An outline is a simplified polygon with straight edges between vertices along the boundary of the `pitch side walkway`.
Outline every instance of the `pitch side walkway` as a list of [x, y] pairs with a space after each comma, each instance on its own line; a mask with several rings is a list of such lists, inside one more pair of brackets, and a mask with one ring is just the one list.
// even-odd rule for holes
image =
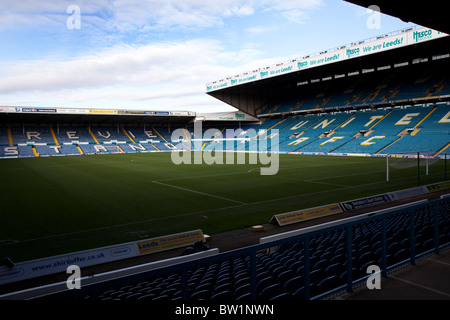
[[365, 285], [355, 290], [351, 293], [347, 293], [334, 299], [337, 300], [450, 300], [450, 247], [442, 250], [439, 255], [434, 254], [423, 259], [416, 261], [416, 265], [409, 265], [395, 272], [388, 274], [387, 278], [381, 277], [381, 289], [375, 289], [369, 290]]

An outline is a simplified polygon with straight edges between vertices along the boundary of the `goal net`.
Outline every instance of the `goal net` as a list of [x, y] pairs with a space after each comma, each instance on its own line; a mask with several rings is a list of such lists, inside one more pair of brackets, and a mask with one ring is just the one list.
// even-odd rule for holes
[[425, 172], [425, 175], [429, 176], [429, 167], [439, 161], [439, 158], [432, 155], [432, 153], [425, 151], [420, 151], [416, 152], [394, 153], [386, 154], [386, 181], [390, 180], [392, 176], [392, 172], [395, 170], [408, 169], [413, 168], [417, 168], [418, 179], [420, 176], [421, 168], [424, 168]]

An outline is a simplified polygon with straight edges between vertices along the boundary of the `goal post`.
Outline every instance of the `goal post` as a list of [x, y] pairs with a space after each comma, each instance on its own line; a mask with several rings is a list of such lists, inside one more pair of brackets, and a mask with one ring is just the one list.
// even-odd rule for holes
[[418, 151], [414, 152], [396, 153], [391, 153], [386, 155], [386, 180], [388, 183], [391, 179], [392, 173], [392, 169], [396, 169], [417, 168], [417, 174], [418, 184], [420, 184], [421, 167], [425, 167], [425, 175], [429, 176], [429, 167], [440, 159], [439, 157], [434, 157], [433, 154], [427, 151]]

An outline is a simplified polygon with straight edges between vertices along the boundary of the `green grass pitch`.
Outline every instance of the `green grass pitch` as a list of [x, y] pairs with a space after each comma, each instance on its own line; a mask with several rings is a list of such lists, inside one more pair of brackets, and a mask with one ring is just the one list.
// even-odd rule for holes
[[[267, 223], [274, 214], [338, 202], [405, 188], [417, 186], [417, 168], [391, 171], [391, 182], [386, 182], [386, 158], [344, 157], [292, 155], [280, 155], [279, 171], [276, 175], [268, 176], [259, 175], [260, 164], [208, 164], [176, 165], [172, 163], [170, 153], [139, 153], [81, 156], [15, 159], [0, 159], [0, 197], [1, 213], [0, 236], [0, 258], [7, 256], [16, 262], [143, 239], [196, 229], [200, 229], [209, 234]], [[426, 184], [444, 180], [444, 165], [441, 161], [430, 167], [429, 177], [422, 174], [420, 182]]]

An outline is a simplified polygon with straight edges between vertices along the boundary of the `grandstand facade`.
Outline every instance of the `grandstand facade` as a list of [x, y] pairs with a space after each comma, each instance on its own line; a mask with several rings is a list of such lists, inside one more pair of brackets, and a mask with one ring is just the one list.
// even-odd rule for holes
[[[121, 153], [152, 152], [160, 152], [176, 150], [191, 150], [191, 137], [187, 129], [196, 119], [196, 113], [185, 111], [133, 111], [86, 109], [11, 107], [0, 107], [0, 158], [34, 157]], [[256, 119], [239, 112], [233, 113], [215, 117], [211, 122], [223, 126], [224, 122], [231, 127], [240, 127], [241, 123], [252, 122]], [[186, 131], [182, 141], [172, 141], [172, 132], [180, 128]], [[204, 115], [199, 118], [204, 119]]]

